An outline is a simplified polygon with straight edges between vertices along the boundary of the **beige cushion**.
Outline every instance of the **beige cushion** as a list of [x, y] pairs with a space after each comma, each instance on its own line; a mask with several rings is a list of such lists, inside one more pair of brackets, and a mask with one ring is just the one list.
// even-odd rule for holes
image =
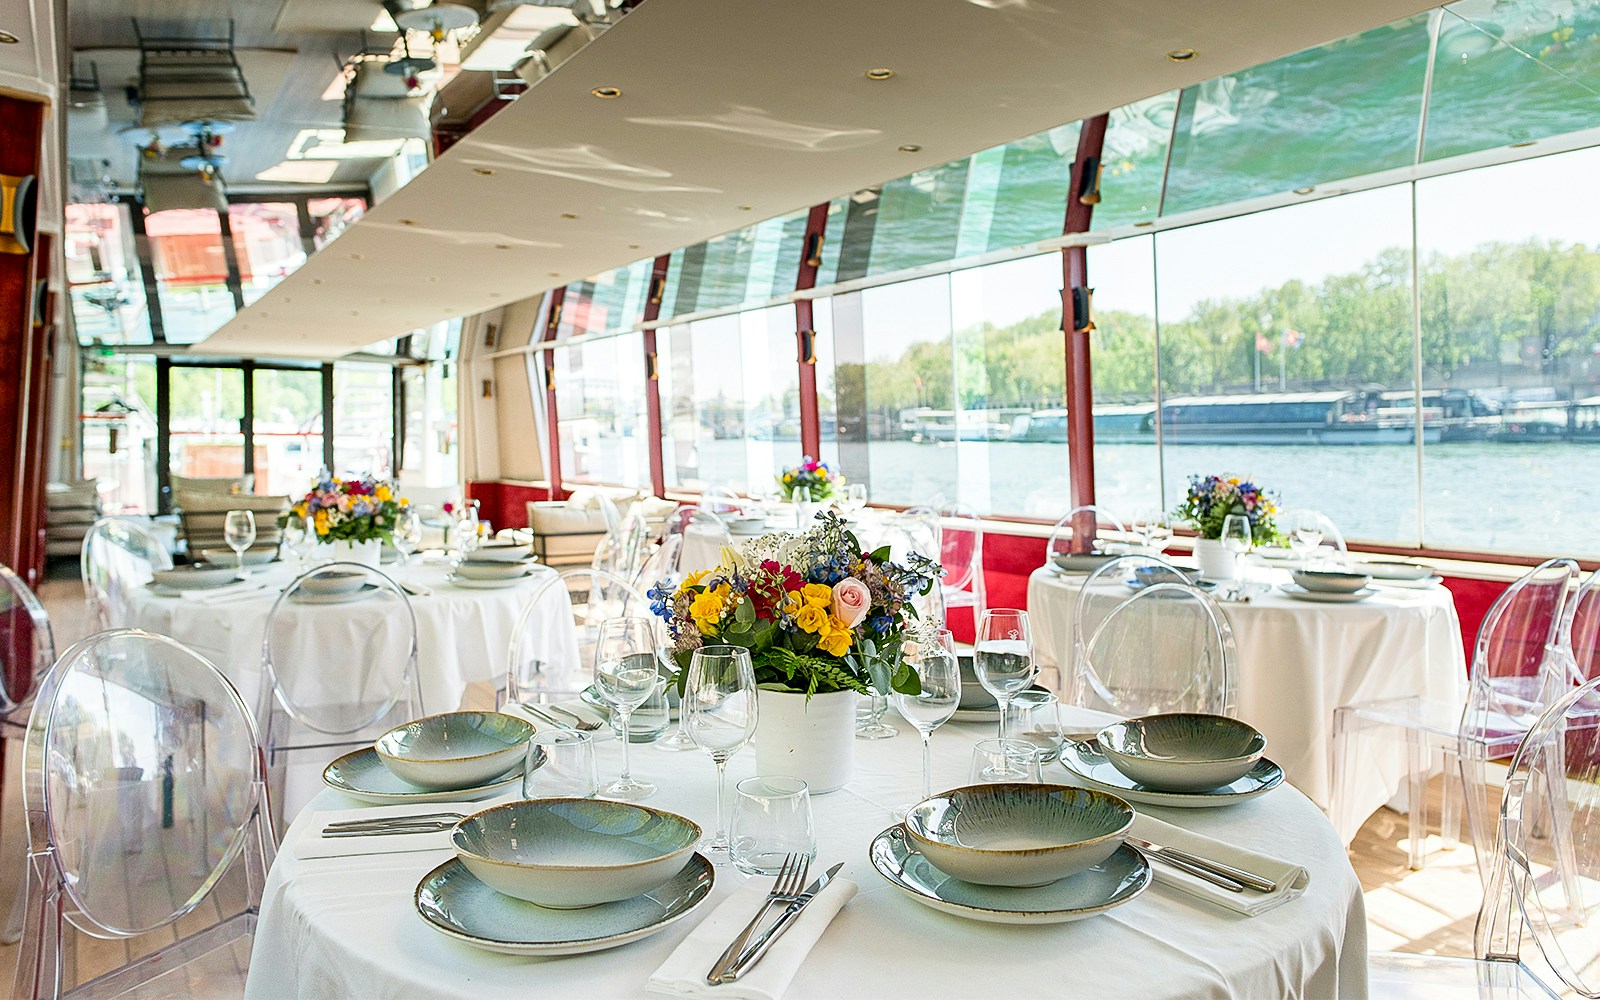
[[253, 488], [253, 475], [246, 475], [239, 477], [187, 477], [172, 475], [169, 480], [174, 495], [199, 493], [220, 494], [246, 493]]
[[177, 498], [181, 508], [180, 516], [185, 540], [191, 554], [210, 548], [227, 548], [225, 533], [226, 514], [232, 510], [252, 510], [255, 514], [257, 536], [253, 548], [276, 547], [281, 531], [278, 521], [280, 515], [290, 508], [289, 496], [267, 496], [191, 493]]
[[605, 519], [598, 507], [591, 510], [574, 510], [563, 501], [535, 501], [526, 504], [534, 554], [547, 565], [558, 566], [587, 565], [592, 561], [595, 550], [606, 533]]

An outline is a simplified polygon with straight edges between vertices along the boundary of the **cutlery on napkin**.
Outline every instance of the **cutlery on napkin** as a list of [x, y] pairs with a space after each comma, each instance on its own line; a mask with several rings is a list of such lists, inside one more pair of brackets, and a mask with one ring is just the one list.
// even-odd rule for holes
[[408, 594], [415, 597], [426, 597], [432, 595], [432, 589], [421, 585], [397, 580], [398, 585]]
[[206, 605], [221, 604], [257, 595], [264, 590], [263, 584], [249, 581], [243, 581], [218, 588], [180, 591], [180, 597], [184, 600]]
[[770, 880], [751, 878], [731, 894], [712, 914], [700, 923], [651, 976], [647, 985], [650, 990], [677, 996], [747, 1000], [779, 1000], [832, 919], [858, 891], [858, 885], [846, 878], [833, 878], [800, 913], [787, 933], [776, 939], [767, 954], [738, 980], [713, 986], [706, 983], [706, 972], [766, 896]]
[[428, 832], [400, 832], [367, 836], [325, 836], [324, 831], [329, 825], [353, 820], [368, 821], [436, 814], [448, 808], [467, 815], [516, 798], [503, 795], [486, 801], [450, 804], [424, 803], [350, 809], [318, 811], [307, 817], [306, 827], [294, 844], [293, 855], [301, 859], [330, 858], [392, 853], [404, 853], [451, 849], [451, 826]]
[[1152, 870], [1157, 883], [1247, 916], [1255, 916], [1275, 908], [1303, 893], [1309, 885], [1310, 874], [1304, 867], [1276, 858], [1207, 837], [1140, 813], [1135, 818], [1129, 832], [1131, 837], [1176, 849], [1260, 876], [1276, 884], [1276, 890], [1269, 892], [1250, 891], [1240, 892], [1230, 891], [1171, 865], [1154, 864]]

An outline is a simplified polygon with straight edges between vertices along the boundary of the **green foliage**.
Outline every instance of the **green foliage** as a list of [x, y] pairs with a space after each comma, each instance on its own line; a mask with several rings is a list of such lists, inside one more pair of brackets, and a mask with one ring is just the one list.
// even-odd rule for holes
[[[758, 684], [772, 689], [793, 691], [803, 689], [806, 695], [844, 690], [853, 690], [863, 694], [870, 693], [868, 687], [837, 659], [806, 655], [778, 646], [772, 646], [753, 658]], [[775, 689], [772, 684], [781, 679], [783, 684]]]

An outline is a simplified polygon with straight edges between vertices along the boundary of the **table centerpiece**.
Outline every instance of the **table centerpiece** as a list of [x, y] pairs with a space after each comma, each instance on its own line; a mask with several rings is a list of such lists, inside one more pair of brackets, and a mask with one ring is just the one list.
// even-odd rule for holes
[[798, 528], [804, 532], [815, 518], [816, 512], [825, 503], [842, 495], [846, 480], [843, 474], [830, 468], [828, 464], [805, 456], [799, 465], [784, 469], [777, 477], [778, 488], [783, 499], [796, 504]]
[[1225, 520], [1229, 515], [1242, 515], [1248, 519], [1254, 544], [1270, 543], [1278, 537], [1273, 518], [1278, 509], [1276, 496], [1252, 481], [1228, 475], [1192, 475], [1184, 501], [1174, 511], [1175, 517], [1188, 523], [1197, 533], [1194, 550], [1201, 576], [1210, 579], [1232, 578], [1234, 555], [1225, 548], [1221, 539]]
[[392, 533], [399, 513], [410, 501], [397, 496], [395, 485], [371, 477], [343, 480], [325, 476], [283, 516], [284, 523], [291, 517], [310, 518], [318, 543], [331, 545], [334, 560], [358, 562], [376, 568], [380, 565], [382, 545], [392, 541]]
[[916, 675], [901, 657], [920, 625], [912, 598], [928, 593], [942, 569], [916, 553], [903, 564], [891, 560], [888, 546], [866, 552], [841, 516], [826, 510], [807, 531], [768, 533], [737, 547], [724, 546], [717, 567], [692, 574], [679, 584], [661, 580], [648, 592], [652, 611], [666, 622], [681, 692], [685, 671], [694, 650], [706, 645], [729, 644], [749, 648], [758, 688], [756, 743], [758, 773], [792, 775], [806, 781], [814, 795], [837, 789], [848, 781], [853, 768], [855, 700], [858, 694], [919, 691]]

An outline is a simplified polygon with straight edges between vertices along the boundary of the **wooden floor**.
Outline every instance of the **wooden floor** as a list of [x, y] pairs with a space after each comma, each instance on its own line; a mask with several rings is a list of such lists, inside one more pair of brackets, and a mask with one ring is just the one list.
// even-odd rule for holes
[[[1366, 893], [1370, 949], [1467, 957], [1471, 955], [1473, 928], [1481, 893], [1471, 846], [1432, 852], [1426, 869], [1412, 872], [1407, 866], [1406, 817], [1385, 808], [1368, 820], [1351, 845], [1350, 858]], [[3, 800], [0, 815], [0, 913], [9, 913], [14, 894], [21, 889], [23, 844], [21, 824], [20, 747], [12, 746], [6, 755]], [[170, 931], [126, 941], [96, 941], [77, 934], [75, 962], [68, 970], [69, 981], [77, 983], [176, 940]], [[78, 580], [50, 578], [40, 591], [50, 613], [59, 651], [83, 637], [88, 627]], [[240, 996], [247, 949], [236, 946], [218, 969], [190, 982], [173, 984], [172, 996], [221, 997]], [[179, 923], [179, 932], [202, 926], [242, 909], [245, 891], [236, 865], [234, 875], [225, 881], [201, 909]], [[18, 949], [13, 945], [0, 945], [0, 982], [9, 982]], [[1441, 778], [1430, 787], [1430, 816], [1438, 817]], [[1430, 845], [1438, 847], [1437, 837], [1430, 837]]]

